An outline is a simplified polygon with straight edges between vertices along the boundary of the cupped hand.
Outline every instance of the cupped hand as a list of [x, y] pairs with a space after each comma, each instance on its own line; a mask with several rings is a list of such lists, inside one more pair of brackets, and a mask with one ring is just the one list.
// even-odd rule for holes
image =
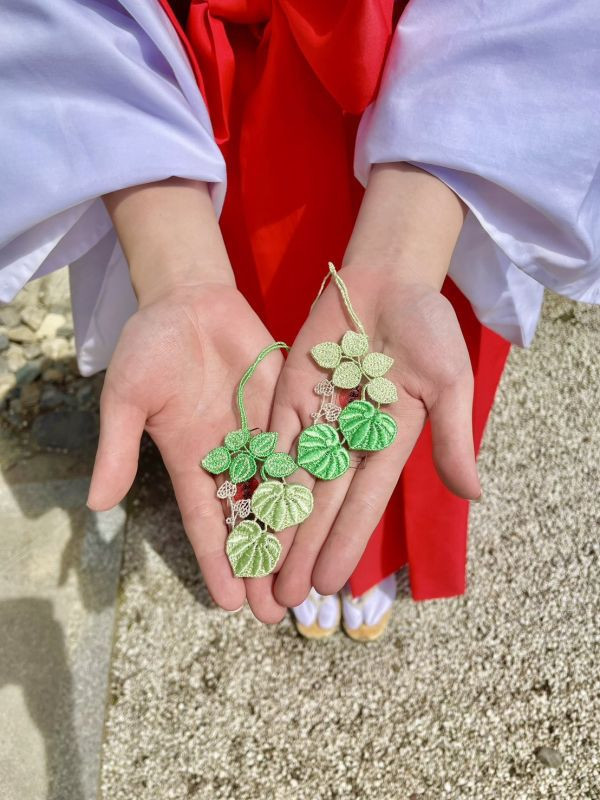
[[[232, 285], [209, 283], [203, 285], [182, 287], [140, 309], [126, 324], [107, 372], [101, 399], [101, 432], [88, 503], [95, 510], [107, 509], [118, 503], [129, 490], [137, 470], [140, 440], [144, 428], [157, 444], [172, 481], [185, 528], [209, 590], [215, 602], [226, 610], [237, 610], [247, 598], [256, 616], [264, 622], [278, 622], [286, 612], [272, 597], [272, 577], [245, 581], [233, 575], [225, 553], [226, 526], [222, 505], [216, 496], [215, 479], [200, 468], [199, 461], [209, 450], [221, 444], [226, 432], [240, 428], [235, 398], [240, 377], [272, 337], [240, 293]], [[272, 398], [282, 363], [281, 353], [273, 353], [261, 366], [246, 389], [246, 407], [252, 424], [267, 430]]]
[[[302, 602], [312, 586], [325, 595], [339, 590], [350, 577], [379, 521], [428, 416], [431, 422], [435, 466], [447, 488], [463, 498], [478, 498], [480, 490], [475, 461], [472, 431], [473, 374], [467, 349], [453, 307], [438, 291], [426, 284], [404, 282], [383, 268], [350, 266], [341, 271], [355, 309], [370, 338], [370, 350], [382, 352], [394, 358], [394, 364], [386, 376], [398, 387], [398, 401], [381, 409], [392, 415], [398, 424], [397, 438], [387, 449], [369, 454], [361, 469], [356, 469], [362, 455], [351, 451], [351, 468], [341, 477], [331, 481], [316, 481], [314, 488], [314, 513], [291, 535], [275, 585], [275, 595], [281, 604], [292, 606]], [[328, 375], [315, 364], [309, 352], [315, 344], [326, 341], [338, 342], [345, 331], [353, 328], [336, 287], [330, 284], [314, 307], [294, 343], [285, 364], [276, 389], [271, 428], [280, 431], [280, 444], [291, 446], [302, 429], [312, 423], [310, 414], [319, 408], [313, 386]]]

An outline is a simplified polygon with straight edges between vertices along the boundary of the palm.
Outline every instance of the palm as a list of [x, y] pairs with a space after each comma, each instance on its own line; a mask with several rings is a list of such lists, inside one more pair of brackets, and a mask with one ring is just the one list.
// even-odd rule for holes
[[[127, 493], [136, 472], [140, 433], [145, 428], [159, 447], [174, 487], [183, 522], [210, 591], [217, 603], [230, 610], [239, 607], [247, 596], [257, 615], [266, 621], [278, 620], [284, 611], [273, 601], [270, 580], [245, 583], [232, 575], [224, 550], [226, 532], [222, 507], [215, 494], [215, 480], [199, 468], [200, 458], [220, 443], [225, 433], [240, 426], [234, 399], [241, 375], [272, 337], [236, 289], [221, 285], [207, 285], [163, 300], [137, 312], [125, 327], [107, 373], [101, 404], [101, 435], [91, 494], [95, 508], [111, 507]], [[266, 429], [273, 393], [281, 365], [281, 357], [274, 353], [255, 375], [245, 397], [251, 424]]]
[[[288, 537], [288, 550], [274, 589], [279, 600], [292, 606], [302, 601], [312, 585], [325, 594], [336, 591], [347, 581], [380, 518], [429, 413], [434, 437], [434, 458], [441, 477], [451, 490], [462, 496], [478, 496], [479, 487], [474, 460], [471, 427], [472, 374], [467, 350], [452, 307], [439, 292], [426, 287], [397, 285], [375, 272], [345, 269], [343, 275], [360, 318], [370, 336], [370, 349], [387, 353], [395, 359], [388, 376], [398, 388], [398, 401], [385, 409], [398, 422], [398, 437], [389, 448], [369, 455], [364, 470], [352, 469], [334, 481], [318, 481], [314, 487], [316, 513]], [[331, 285], [316, 305], [295, 342], [284, 367], [276, 391], [272, 427], [284, 429], [289, 442], [311, 422], [310, 413], [316, 409], [313, 386], [325, 376], [310, 356], [310, 348], [320, 341], [339, 341], [342, 333], [350, 327], [337, 291]], [[353, 453], [355, 465], [360, 457]]]

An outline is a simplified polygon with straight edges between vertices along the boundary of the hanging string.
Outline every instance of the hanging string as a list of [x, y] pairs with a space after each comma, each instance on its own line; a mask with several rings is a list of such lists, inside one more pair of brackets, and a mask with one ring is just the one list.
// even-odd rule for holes
[[345, 306], [348, 313], [355, 325], [358, 332], [366, 336], [367, 335], [364, 327], [353, 307], [349, 295], [348, 290], [345, 283], [337, 271], [333, 263], [329, 262], [329, 272], [323, 280], [318, 293], [311, 307], [311, 311], [324, 290], [329, 279], [333, 279], [341, 295]]
[[239, 410], [241, 425], [242, 430], [249, 430], [247, 416], [244, 404], [244, 391], [247, 383], [254, 373], [261, 362], [272, 352], [276, 350], [284, 350], [289, 351], [289, 346], [284, 342], [275, 342], [264, 348], [259, 354], [254, 362], [245, 372], [240, 382], [237, 393], [237, 402]]

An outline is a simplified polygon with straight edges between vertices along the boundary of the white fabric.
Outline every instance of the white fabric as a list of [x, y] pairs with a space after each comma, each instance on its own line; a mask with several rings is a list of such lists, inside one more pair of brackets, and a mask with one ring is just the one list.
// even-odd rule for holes
[[309, 627], [316, 622], [324, 630], [329, 630], [338, 625], [340, 613], [340, 602], [337, 595], [321, 595], [313, 587], [307, 598], [299, 605], [292, 609], [296, 620], [302, 625]]
[[516, 344], [529, 344], [535, 330], [545, 286], [574, 299], [600, 303], [600, 15], [597, 0], [568, 3], [561, 0], [411, 0], [397, 28], [379, 96], [361, 121], [356, 151], [355, 172], [364, 184], [373, 163], [408, 161], [422, 167], [446, 182], [471, 208], [450, 267], [450, 275], [471, 302], [480, 320]]
[[176, 176], [211, 182], [214, 206], [220, 211], [225, 194], [225, 165], [213, 138], [208, 114], [182, 46], [156, 0], [50, 0], [2, 0], [0, 34], [0, 176], [0, 300], [8, 302], [27, 281], [70, 263], [79, 366], [84, 375], [106, 367], [123, 325], [136, 306], [124, 258], [100, 196], [112, 190]]
[[348, 585], [342, 591], [342, 610], [343, 618], [347, 628], [354, 630], [358, 629], [364, 624], [370, 626], [377, 625], [392, 606], [397, 594], [397, 583], [395, 574], [386, 578], [363, 595], [354, 599]]

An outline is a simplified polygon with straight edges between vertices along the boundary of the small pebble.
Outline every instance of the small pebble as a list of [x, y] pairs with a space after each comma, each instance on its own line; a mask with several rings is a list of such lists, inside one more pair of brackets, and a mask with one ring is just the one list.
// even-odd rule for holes
[[39, 361], [32, 361], [26, 363], [16, 371], [16, 380], [18, 385], [25, 385], [33, 382], [41, 375], [41, 366]]
[[10, 341], [7, 335], [2, 333], [1, 335], [0, 333], [0, 351], [4, 351], [5, 350], [9, 347], [10, 343]]
[[66, 399], [65, 395], [53, 386], [49, 385], [43, 387], [41, 394], [39, 404], [40, 410], [46, 411], [55, 409], [64, 404], [65, 404]]
[[33, 342], [23, 345], [23, 353], [27, 359], [34, 359], [41, 355], [41, 348], [39, 342]]
[[540, 746], [535, 751], [535, 755], [538, 761], [548, 767], [557, 768], [562, 764], [563, 759], [561, 753], [555, 749], [545, 746]]
[[40, 387], [38, 383], [30, 383], [22, 387], [20, 398], [21, 403], [23, 408], [30, 410], [36, 407], [40, 398]]
[[11, 341], [21, 343], [33, 342], [35, 338], [34, 334], [30, 328], [25, 325], [19, 325], [8, 330], [8, 336]]
[[38, 339], [46, 339], [56, 337], [58, 330], [67, 323], [64, 315], [55, 313], [47, 313], [37, 332]]
[[62, 383], [64, 379], [64, 375], [63, 371], [56, 367], [49, 367], [43, 371], [42, 376], [42, 381], [50, 383]]
[[22, 309], [20, 316], [22, 321], [31, 328], [33, 332], [38, 330], [46, 315], [44, 310], [36, 306], [27, 306]]
[[6, 362], [11, 372], [16, 372], [27, 363], [21, 348], [12, 344], [6, 352]]
[[19, 325], [20, 319], [20, 315], [13, 307], [7, 306], [0, 309], [0, 324], [5, 326], [9, 328], [12, 328]]
[[71, 354], [72, 351], [68, 341], [60, 337], [48, 339], [42, 342], [41, 347], [43, 354], [49, 358], [56, 360], [64, 358]]

